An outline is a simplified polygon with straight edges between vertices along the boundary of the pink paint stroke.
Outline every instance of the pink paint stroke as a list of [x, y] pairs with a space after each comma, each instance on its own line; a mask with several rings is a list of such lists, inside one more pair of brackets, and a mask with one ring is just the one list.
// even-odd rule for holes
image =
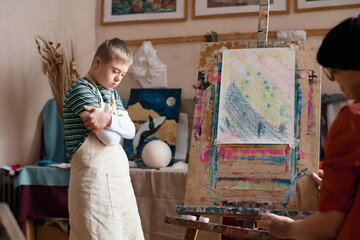
[[287, 159], [285, 165], [285, 173], [288, 173], [289, 169], [289, 163], [288, 162], [290, 158], [289, 157], [289, 145], [287, 145], [286, 150], [285, 150], [287, 158], [285, 159]]
[[209, 146], [205, 147], [202, 152], [200, 159], [200, 161], [205, 162], [210, 162], [210, 158], [209, 153], [211, 151], [212, 147], [210, 144]]
[[219, 151], [219, 155], [225, 158], [230, 158], [235, 154], [242, 153], [240, 154], [247, 155], [255, 155], [259, 154], [264, 155], [274, 155], [283, 156], [287, 154], [285, 150], [277, 149], [220, 149]]
[[309, 154], [302, 151], [299, 151], [300, 159], [304, 159], [308, 154], [309, 156]]
[[[313, 102], [313, 85], [311, 84], [309, 84], [308, 101], [308, 118], [307, 133], [310, 134], [311, 130], [315, 125], [316, 124], [311, 121], [312, 106]], [[310, 75], [310, 72], [307, 71], [306, 73], [309, 75]]]

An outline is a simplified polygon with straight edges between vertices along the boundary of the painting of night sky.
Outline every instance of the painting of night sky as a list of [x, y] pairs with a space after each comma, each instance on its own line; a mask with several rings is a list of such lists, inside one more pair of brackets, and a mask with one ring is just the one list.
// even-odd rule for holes
[[180, 108], [181, 94], [181, 89], [131, 89], [131, 91], [128, 106], [128, 112], [130, 117], [134, 123], [136, 128], [136, 133], [134, 139], [124, 139], [124, 149], [130, 160], [141, 159], [142, 150], [146, 143], [153, 140], [161, 140], [168, 144], [172, 152], [172, 156], [174, 157]]

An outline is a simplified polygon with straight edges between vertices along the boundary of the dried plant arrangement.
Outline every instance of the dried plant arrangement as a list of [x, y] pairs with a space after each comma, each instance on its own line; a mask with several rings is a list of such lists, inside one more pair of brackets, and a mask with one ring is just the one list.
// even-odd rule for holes
[[63, 121], [63, 113], [62, 108], [65, 96], [68, 89], [79, 77], [76, 67], [73, 48], [73, 44], [71, 44], [71, 57], [69, 61], [67, 60], [65, 52], [62, 50], [60, 42], [56, 44], [51, 41], [49, 41], [40, 36], [36, 36], [35, 41], [38, 47], [38, 51], [42, 58], [42, 63], [43, 73], [47, 76], [51, 89], [62, 119]]

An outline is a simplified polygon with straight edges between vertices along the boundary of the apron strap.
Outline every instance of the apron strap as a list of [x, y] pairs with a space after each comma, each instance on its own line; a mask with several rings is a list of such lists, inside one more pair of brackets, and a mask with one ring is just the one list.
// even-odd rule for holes
[[[100, 98], [101, 103], [100, 104], [101, 108], [105, 104], [103, 100], [103, 98], [96, 84], [88, 72], [85, 76], [91, 84], [95, 87]], [[116, 103], [114, 95], [113, 95], [110, 90], [111, 100], [111, 105], [113, 113], [117, 114], [115, 113], [117, 112], [116, 110]]]

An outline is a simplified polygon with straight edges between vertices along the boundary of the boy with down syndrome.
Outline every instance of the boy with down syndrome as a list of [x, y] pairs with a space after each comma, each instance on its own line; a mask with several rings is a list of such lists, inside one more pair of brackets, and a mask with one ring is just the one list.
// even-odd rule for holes
[[68, 194], [69, 215], [70, 223], [70, 240], [88, 240], [93, 239], [104, 240], [117, 239], [132, 240], [143, 240], [144, 238], [135, 197], [130, 178], [128, 160], [123, 148], [119, 143], [122, 138], [133, 138], [135, 134], [135, 127], [128, 114], [124, 109], [119, 96], [114, 88], [119, 84], [133, 61], [131, 50], [122, 40], [116, 38], [105, 41], [98, 47], [91, 66], [85, 77], [78, 79], [76, 83], [68, 89], [63, 106], [66, 146], [68, 156], [71, 161], [70, 180]]

